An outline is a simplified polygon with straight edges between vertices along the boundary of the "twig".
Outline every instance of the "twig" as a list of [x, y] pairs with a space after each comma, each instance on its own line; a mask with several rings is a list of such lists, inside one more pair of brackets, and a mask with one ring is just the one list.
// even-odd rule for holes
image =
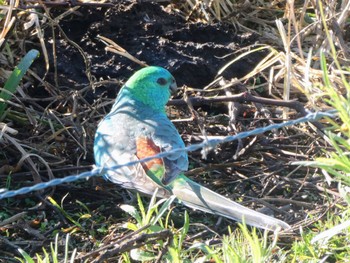
[[21, 219], [26, 215], [27, 215], [27, 212], [21, 212], [17, 214], [16, 214], [13, 216], [0, 222], [0, 227], [10, 224], [13, 222], [17, 221]]
[[122, 243], [116, 244], [114, 244], [115, 248], [112, 249], [107, 251], [103, 254], [91, 262], [102, 262], [106, 259], [111, 257], [133, 249], [138, 248], [147, 244], [147, 243], [151, 243], [161, 239], [165, 239], [170, 237], [172, 234], [170, 230], [166, 229], [163, 230], [158, 232], [147, 234], [139, 234], [132, 238]]
[[301, 201], [294, 200], [290, 199], [278, 198], [265, 197], [257, 200], [257, 201], [262, 200], [262, 201], [278, 203], [285, 204], [291, 204], [304, 207], [310, 208], [314, 208], [314, 204]]
[[22, 256], [19, 251], [19, 249], [20, 247], [15, 244], [7, 239], [6, 237], [0, 235], [0, 245], [2, 248], [2, 243], [6, 245], [12, 249], [18, 256]]
[[312, 188], [316, 189], [321, 192], [325, 192], [329, 194], [339, 198], [341, 197], [339, 193], [328, 189], [327, 188], [316, 185], [313, 183], [305, 182], [301, 180], [297, 179], [287, 178], [289, 177], [280, 176], [276, 175], [282, 180], [283, 180], [294, 183], [301, 184], [308, 187], [312, 187]]
[[[89, 2], [79, 2], [75, 1], [59, 2], [49, 1], [45, 1], [41, 3], [48, 7], [72, 7], [79, 6], [98, 7], [112, 8], [115, 6], [113, 3], [109, 3]], [[45, 7], [42, 5], [37, 5], [39, 1], [35, 0], [26, 0], [26, 3], [28, 3], [28, 5], [21, 5], [20, 8], [23, 9], [42, 9]]]
[[112, 52], [125, 57], [138, 64], [144, 67], [148, 66], [147, 64], [141, 61], [129, 53], [123, 48], [116, 43], [110, 39], [103, 36], [98, 35], [97, 38], [106, 45], [105, 50], [108, 51]]
[[[193, 97], [189, 98], [193, 106], [197, 106], [201, 105], [222, 102], [230, 102], [235, 101], [243, 103], [244, 102], [257, 102], [257, 103], [273, 105], [284, 107], [288, 107], [294, 109], [302, 116], [306, 116], [307, 112], [302, 103], [298, 101], [291, 100], [285, 101], [265, 98], [254, 96], [247, 92], [244, 92], [239, 94], [230, 96], [219, 96], [211, 98], [199, 97]], [[186, 101], [179, 99], [174, 99], [169, 101], [168, 105], [180, 106], [181, 105], [187, 105]]]
[[[230, 102], [235, 101], [243, 103], [246, 102], [254, 102], [264, 104], [286, 107], [292, 108], [298, 112], [300, 116], [306, 116], [308, 113], [304, 106], [301, 102], [293, 100], [286, 100], [288, 101], [258, 97], [251, 94], [247, 92], [244, 92], [239, 94], [230, 96], [219, 96], [211, 98], [199, 97], [192, 97], [188, 99], [194, 107], [195, 106], [223, 102]], [[178, 106], [183, 105], [187, 105], [186, 101], [179, 99], [173, 99], [168, 102], [168, 105]], [[319, 121], [315, 121], [310, 123], [314, 124], [319, 130], [323, 130], [323, 126]]]
[[[111, 248], [117, 245], [116, 243], [112, 243], [101, 247], [82, 256], [75, 259], [83, 260], [82, 261], [95, 254], [96, 254], [101, 251]], [[126, 235], [122, 238], [118, 239], [119, 243], [121, 243], [126, 240], [129, 239], [130, 239], [135, 235], [136, 235], [146, 229], [150, 227], [150, 224], [147, 224], [139, 229]]]

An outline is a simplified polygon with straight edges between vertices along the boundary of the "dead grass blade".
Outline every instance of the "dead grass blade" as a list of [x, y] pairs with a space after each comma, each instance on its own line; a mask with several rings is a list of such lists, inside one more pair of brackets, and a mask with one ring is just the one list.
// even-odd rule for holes
[[147, 64], [141, 61], [129, 53], [123, 48], [113, 41], [103, 36], [98, 35], [97, 37], [106, 45], [105, 50], [111, 52], [112, 52], [125, 57], [138, 64], [144, 67], [148, 66]]
[[4, 43], [6, 39], [7, 34], [8, 34], [14, 25], [16, 18], [15, 16], [12, 16], [12, 13], [15, 7], [17, 7], [19, 2], [18, 0], [10, 0], [9, 6], [8, 7], [4, 6], [1, 6], [0, 9], [2, 9], [3, 12], [6, 13], [6, 18], [4, 24], [4, 26], [0, 34], [0, 49]]

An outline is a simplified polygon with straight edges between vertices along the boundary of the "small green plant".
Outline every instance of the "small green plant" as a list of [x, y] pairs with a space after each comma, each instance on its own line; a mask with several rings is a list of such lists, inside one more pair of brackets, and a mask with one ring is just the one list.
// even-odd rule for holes
[[[65, 230], [68, 231], [72, 234], [76, 232], [85, 231], [89, 231], [90, 236], [95, 237], [97, 233], [106, 233], [108, 228], [105, 223], [105, 218], [91, 212], [87, 206], [79, 200], [75, 200], [75, 203], [78, 204], [79, 210], [73, 213], [65, 210], [63, 204], [68, 195], [67, 193], [62, 199], [59, 205], [52, 197], [48, 197], [48, 199], [53, 206], [67, 219], [74, 225]], [[97, 227], [97, 229], [94, 228]]]
[[52, 205], [56, 207], [69, 221], [75, 225], [75, 227], [73, 231], [78, 231], [78, 230], [83, 228], [81, 224], [73, 217], [76, 217], [72, 215], [65, 211], [63, 207], [63, 203], [64, 199], [69, 195], [67, 194], [62, 198], [61, 205], [58, 204], [52, 197], [48, 197], [48, 199]]
[[[350, 237], [350, 215], [349, 210], [343, 207], [343, 211], [339, 215], [335, 215], [332, 213], [328, 213], [326, 218], [317, 222], [313, 231], [309, 230], [302, 231], [300, 240], [293, 243], [290, 256], [290, 262], [347, 262], [350, 256], [349, 235]], [[315, 235], [315, 229], [316, 230], [321, 233]]]
[[[149, 204], [148, 209], [146, 210], [141, 198], [137, 193], [138, 209], [133, 206], [129, 205], [121, 205], [122, 209], [133, 217], [136, 221], [135, 223], [131, 222], [124, 223], [124, 227], [130, 230], [135, 231], [144, 228], [144, 233], [155, 233], [163, 230], [168, 228], [168, 222], [171, 211], [167, 214], [165, 221], [161, 218], [169, 209], [171, 204], [175, 198], [174, 196], [168, 199], [162, 199], [158, 201], [156, 199], [156, 191], [152, 197]], [[134, 260], [138, 260], [142, 261], [149, 260], [154, 260], [157, 256], [158, 252], [153, 250], [153, 247], [150, 246], [145, 248], [137, 248], [130, 251], [130, 256]], [[159, 241], [159, 246], [161, 250], [163, 242]], [[158, 211], [158, 206], [162, 205], [160, 209]], [[124, 255], [128, 259], [129, 255]]]
[[262, 236], [257, 232], [256, 228], [249, 229], [245, 224], [237, 224], [240, 226], [234, 232], [229, 226], [229, 234], [222, 237], [222, 243], [217, 245], [209, 246], [203, 243], [198, 243], [191, 247], [193, 249], [201, 249], [205, 254], [204, 260], [212, 260], [218, 263], [229, 262], [250, 262], [254, 263], [267, 262], [283, 262], [286, 256], [286, 253], [277, 247], [278, 234], [276, 231], [272, 242], [269, 242], [268, 232], [266, 230]]
[[[163, 215], [169, 208], [171, 204], [175, 199], [174, 196], [168, 199], [162, 199], [156, 202], [156, 191], [150, 201], [147, 211], [146, 211], [141, 198], [139, 194], [137, 194], [137, 198], [139, 211], [133, 206], [129, 205], [121, 205], [121, 209], [122, 209], [129, 214], [136, 220], [136, 224], [132, 223], [128, 223], [125, 227], [131, 230], [136, 230], [147, 225], [151, 225], [149, 229], [153, 230], [159, 230], [159, 228], [155, 227], [156, 229], [152, 227], [157, 225], [157, 222], [161, 228], [165, 227], [162, 220], [160, 220]], [[158, 212], [158, 208], [163, 202], [163, 205]]]
[[14, 93], [23, 77], [33, 62], [38, 56], [39, 55], [39, 51], [32, 49], [23, 57], [19, 64], [15, 68], [6, 82], [3, 89], [1, 90], [0, 95], [0, 117], [2, 116], [7, 106], [6, 101], [10, 99], [13, 93]]
[[50, 242], [50, 253], [46, 251], [45, 247], [42, 249], [44, 254], [44, 258], [38, 254], [37, 253], [35, 258], [32, 257], [22, 249], [18, 249], [19, 253], [21, 254], [23, 258], [22, 259], [17, 257], [16, 258], [19, 262], [26, 263], [48, 263], [52, 262], [55, 263], [59, 262], [66, 263], [73, 263], [76, 255], [77, 249], [75, 248], [72, 252], [70, 256], [69, 257], [70, 252], [69, 247], [69, 240], [70, 236], [68, 233], [66, 236], [65, 244], [63, 254], [59, 252], [58, 246], [59, 242], [59, 236], [60, 235], [56, 234], [55, 241], [54, 243]]

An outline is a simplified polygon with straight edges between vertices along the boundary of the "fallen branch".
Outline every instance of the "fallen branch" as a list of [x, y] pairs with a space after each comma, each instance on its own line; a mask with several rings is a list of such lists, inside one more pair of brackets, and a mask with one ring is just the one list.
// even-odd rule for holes
[[[204, 105], [221, 102], [230, 102], [234, 101], [243, 103], [246, 102], [254, 102], [258, 103], [278, 106], [291, 108], [295, 110], [302, 116], [306, 116], [307, 112], [303, 104], [299, 101], [291, 100], [285, 101], [259, 97], [252, 95], [248, 92], [244, 92], [236, 95], [226, 96], [219, 96], [211, 98], [199, 97], [189, 97], [188, 99], [191, 103], [191, 104], [195, 106]], [[173, 99], [168, 102], [168, 105], [180, 106], [181, 105], [187, 105], [186, 101], [182, 99]]]
[[139, 248], [147, 244], [153, 244], [157, 242], [159, 240], [163, 240], [168, 239], [172, 237], [172, 233], [167, 229], [165, 229], [158, 232], [152, 233], [147, 234], [145, 233], [138, 234], [133, 237], [130, 239], [123, 242], [118, 242], [114, 244], [114, 248], [106, 251], [91, 262], [103, 262], [107, 259], [125, 252], [130, 251], [133, 249]]

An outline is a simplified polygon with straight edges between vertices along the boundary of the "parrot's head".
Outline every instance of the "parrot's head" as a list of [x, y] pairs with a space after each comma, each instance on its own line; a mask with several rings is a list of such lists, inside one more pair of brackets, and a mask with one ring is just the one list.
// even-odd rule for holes
[[125, 84], [123, 88], [127, 90], [133, 97], [133, 98], [138, 100], [156, 110], [165, 111], [165, 106], [169, 99], [172, 93], [174, 93], [177, 89], [176, 81], [169, 71], [161, 67], [150, 66], [139, 70], [133, 74]]

